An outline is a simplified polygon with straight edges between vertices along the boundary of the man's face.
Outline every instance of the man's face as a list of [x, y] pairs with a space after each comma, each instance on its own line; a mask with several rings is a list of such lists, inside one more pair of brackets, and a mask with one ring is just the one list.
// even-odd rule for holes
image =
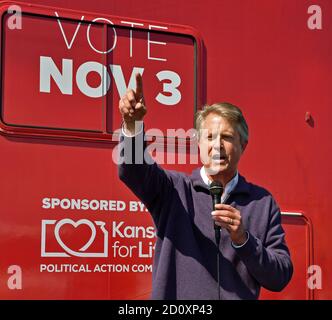
[[235, 174], [237, 170], [237, 166], [245, 147], [242, 147], [240, 141], [240, 136], [238, 132], [228, 120], [214, 113], [210, 113], [202, 123], [200, 141], [199, 139], [200, 156], [208, 175], [212, 176], [212, 178], [222, 177], [223, 179], [230, 180]]

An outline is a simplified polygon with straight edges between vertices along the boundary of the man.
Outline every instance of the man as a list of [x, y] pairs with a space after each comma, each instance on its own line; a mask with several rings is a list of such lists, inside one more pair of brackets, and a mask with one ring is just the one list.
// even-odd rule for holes
[[[207, 106], [196, 115], [196, 122], [202, 167], [194, 170], [191, 176], [172, 171], [164, 170], [149, 158], [142, 163], [131, 163], [131, 157], [122, 154], [124, 162], [119, 165], [119, 177], [145, 204], [152, 216], [157, 232], [157, 237], [154, 260], [152, 299], [258, 299], [261, 286], [273, 291], [280, 291], [287, 285], [292, 276], [293, 268], [288, 249], [284, 239], [280, 211], [271, 194], [262, 188], [247, 182], [237, 171], [238, 163], [247, 145], [248, 137], [248, 127], [240, 109], [230, 104], [225, 103]], [[119, 108], [123, 118], [122, 150], [129, 148], [138, 152], [136, 140], [144, 134], [144, 127], [136, 125], [143, 120], [147, 111], [144, 100], [142, 79], [139, 73], [136, 77], [136, 91], [129, 90], [119, 103]], [[209, 187], [212, 181], [219, 181], [223, 187], [222, 204], [217, 204], [214, 212]], [[221, 243], [216, 246], [213, 222], [221, 228]]]

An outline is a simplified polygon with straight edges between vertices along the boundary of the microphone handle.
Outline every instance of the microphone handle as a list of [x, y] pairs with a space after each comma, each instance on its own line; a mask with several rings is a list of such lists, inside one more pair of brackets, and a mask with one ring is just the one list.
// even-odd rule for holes
[[[213, 210], [216, 210], [215, 206], [217, 205], [215, 204], [220, 204], [221, 202], [221, 194], [220, 196], [216, 195], [214, 195], [213, 198]], [[215, 224], [215, 221], [214, 223], [214, 229], [219, 231], [220, 229], [221, 231], [221, 227]]]

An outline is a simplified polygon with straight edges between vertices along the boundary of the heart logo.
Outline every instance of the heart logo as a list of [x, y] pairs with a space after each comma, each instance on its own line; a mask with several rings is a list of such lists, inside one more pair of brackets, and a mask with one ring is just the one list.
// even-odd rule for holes
[[[86, 219], [81, 219], [76, 222], [70, 219], [61, 219], [56, 225], [54, 231], [55, 237], [59, 245], [68, 253], [75, 256], [83, 256], [85, 255], [84, 251], [86, 251], [91, 245], [95, 239], [96, 235], [96, 229], [94, 224], [90, 221]], [[75, 228], [79, 227], [81, 225], [87, 225], [91, 230], [91, 235], [87, 242], [79, 249], [79, 253], [69, 248], [62, 240], [60, 234], [60, 230], [62, 226], [67, 224], [71, 225]]]

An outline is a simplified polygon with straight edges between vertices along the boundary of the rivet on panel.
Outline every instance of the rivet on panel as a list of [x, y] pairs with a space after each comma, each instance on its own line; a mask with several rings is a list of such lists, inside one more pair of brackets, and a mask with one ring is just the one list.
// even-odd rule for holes
[[305, 121], [312, 127], [314, 127], [314, 120], [310, 112], [306, 112], [305, 117]]

